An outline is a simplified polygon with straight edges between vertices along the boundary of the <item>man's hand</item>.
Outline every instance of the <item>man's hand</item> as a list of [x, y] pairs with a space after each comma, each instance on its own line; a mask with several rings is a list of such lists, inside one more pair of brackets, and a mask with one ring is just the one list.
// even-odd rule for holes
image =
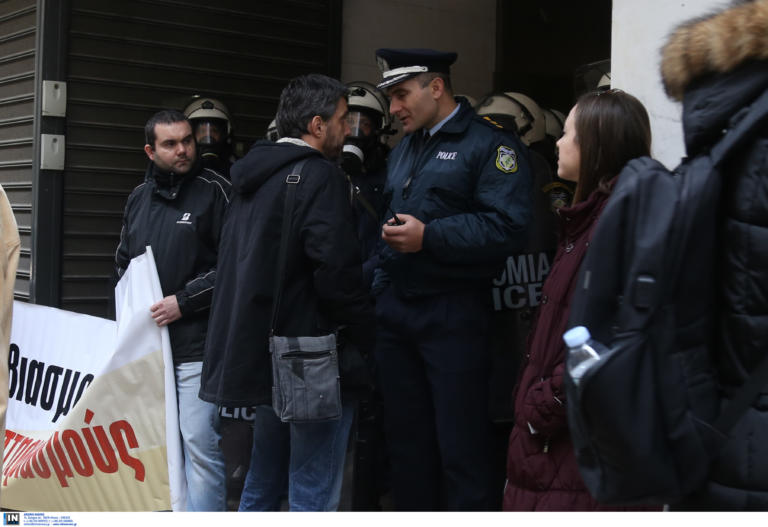
[[395, 225], [394, 217], [382, 226], [382, 239], [393, 249], [398, 252], [407, 253], [417, 252], [422, 249], [423, 235], [425, 227], [424, 223], [415, 217], [407, 214], [398, 214], [397, 217], [404, 223], [401, 225]]
[[160, 301], [150, 307], [151, 315], [158, 327], [163, 327], [181, 318], [181, 314], [175, 294], [164, 298]]

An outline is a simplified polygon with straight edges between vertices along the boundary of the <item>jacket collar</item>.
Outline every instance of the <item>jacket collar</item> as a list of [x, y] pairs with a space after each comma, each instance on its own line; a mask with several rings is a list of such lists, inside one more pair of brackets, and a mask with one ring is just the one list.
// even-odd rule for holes
[[201, 171], [201, 164], [199, 159], [196, 159], [194, 163], [188, 172], [184, 174], [179, 174], [162, 170], [153, 162], [149, 163], [145, 176], [145, 181], [151, 185], [154, 193], [159, 195], [166, 199], [171, 200], [176, 199], [180, 189], [184, 182], [192, 179]]
[[558, 214], [562, 221], [562, 233], [564, 238], [572, 238], [576, 237], [591, 226], [596, 220], [601, 212], [604, 205], [610, 196], [610, 193], [619, 177], [614, 177], [608, 184], [608, 191], [599, 188], [594, 190], [585, 200], [571, 206], [557, 209]]
[[468, 127], [475, 116], [475, 112], [468, 100], [464, 97], [458, 96], [454, 98], [459, 105], [458, 112], [441, 127], [438, 133], [443, 133], [441, 132], [456, 134], [464, 132]]

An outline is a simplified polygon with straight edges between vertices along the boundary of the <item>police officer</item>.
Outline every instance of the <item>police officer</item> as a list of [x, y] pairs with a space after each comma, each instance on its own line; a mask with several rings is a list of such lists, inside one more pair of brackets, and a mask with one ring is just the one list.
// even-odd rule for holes
[[386, 159], [390, 149], [386, 143], [388, 136], [392, 134], [391, 119], [388, 109], [389, 104], [384, 94], [373, 85], [363, 81], [357, 81], [346, 84], [350, 90], [348, 101], [348, 120], [351, 132], [345, 142], [342, 157], [342, 168], [350, 179], [352, 204], [358, 224], [358, 233], [362, 254], [364, 282], [370, 286], [378, 257], [375, 252], [380, 243], [381, 220], [384, 216], [385, 208], [383, 193], [386, 176]]
[[378, 328], [376, 362], [386, 414], [386, 431], [392, 466], [392, 489], [395, 508], [403, 510], [488, 510], [497, 499], [490, 463], [488, 404], [489, 353], [487, 339], [489, 313], [488, 283], [501, 269], [507, 255], [523, 249], [530, 215], [531, 177], [526, 150], [516, 136], [477, 116], [465, 98], [453, 97], [449, 71], [458, 54], [419, 49], [380, 49], [375, 53], [384, 77], [379, 86], [391, 97], [390, 112], [399, 118], [406, 135], [389, 156], [386, 190], [390, 211], [381, 232], [385, 244], [374, 279]]
[[229, 180], [229, 170], [231, 165], [235, 160], [232, 150], [232, 124], [229, 110], [220, 100], [213, 98], [196, 96], [187, 106], [183, 112], [187, 117], [192, 125], [199, 152], [200, 159], [204, 167], [213, 170]]
[[497, 92], [484, 97], [475, 107], [478, 114], [519, 135], [523, 144], [529, 147], [529, 160], [533, 177], [532, 216], [527, 244], [522, 252], [509, 255], [506, 266], [492, 282], [490, 293], [494, 310], [491, 320], [490, 334], [492, 359], [492, 370], [490, 382], [490, 413], [493, 421], [494, 453], [498, 460], [495, 465], [498, 481], [506, 481], [505, 463], [507, 455], [509, 435], [513, 425], [514, 409], [513, 386], [525, 353], [525, 346], [535, 312], [541, 301], [543, 283], [549, 272], [557, 245], [557, 208], [570, 204], [573, 193], [569, 183], [556, 177], [555, 141], [561, 137], [548, 138], [546, 114], [533, 99], [521, 93], [509, 92]]

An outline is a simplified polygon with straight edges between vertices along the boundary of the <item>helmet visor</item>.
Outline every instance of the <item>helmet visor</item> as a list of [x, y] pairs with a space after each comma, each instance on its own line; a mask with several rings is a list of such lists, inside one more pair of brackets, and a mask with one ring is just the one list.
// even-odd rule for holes
[[372, 119], [364, 112], [357, 110], [350, 110], [347, 116], [347, 121], [350, 127], [350, 137], [357, 138], [366, 138], [371, 136], [374, 131], [375, 125]]
[[215, 120], [195, 120], [195, 137], [198, 144], [204, 145], [206, 144], [211, 145], [220, 143], [225, 140], [226, 132], [226, 125], [222, 126], [223, 121], [214, 119]]

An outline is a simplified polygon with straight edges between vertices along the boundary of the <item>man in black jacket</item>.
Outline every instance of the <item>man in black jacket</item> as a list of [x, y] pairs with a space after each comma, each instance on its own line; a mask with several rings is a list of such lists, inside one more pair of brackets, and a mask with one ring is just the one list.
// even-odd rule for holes
[[161, 111], [150, 118], [145, 127], [146, 144], [144, 149], [150, 161], [144, 181], [129, 196], [125, 210], [120, 242], [115, 255], [118, 276], [122, 276], [132, 258], [145, 252], [147, 244], [152, 247], [164, 298], [149, 309], [158, 326], [168, 326], [174, 360], [180, 431], [182, 436], [187, 486], [187, 510], [225, 511], [225, 484], [224, 461], [219, 446], [219, 420], [216, 406], [198, 399], [198, 395], [208, 317], [215, 278], [219, 236], [228, 202], [229, 182], [213, 171], [201, 168], [190, 123], [184, 115], [176, 111]]
[[277, 116], [279, 142], [258, 141], [244, 158], [234, 164], [231, 170], [233, 189], [232, 203], [223, 228], [218, 269], [220, 273], [214, 295], [202, 377], [201, 398], [224, 406], [254, 406], [254, 438], [251, 461], [240, 503], [240, 510], [278, 510], [287, 490], [290, 510], [333, 510], [338, 507], [345, 451], [352, 420], [350, 402], [345, 400], [341, 419], [316, 423], [282, 423], [271, 407], [272, 375], [268, 343], [287, 185], [286, 177], [299, 161], [306, 161], [296, 184], [282, 295], [274, 331], [281, 336], [325, 335], [344, 325], [349, 338], [365, 349], [365, 328], [373, 324], [373, 311], [362, 281], [360, 253], [346, 181], [338, 166], [332, 162], [340, 156], [345, 137], [349, 134], [345, 85], [322, 75], [309, 75], [293, 79], [281, 94]]

